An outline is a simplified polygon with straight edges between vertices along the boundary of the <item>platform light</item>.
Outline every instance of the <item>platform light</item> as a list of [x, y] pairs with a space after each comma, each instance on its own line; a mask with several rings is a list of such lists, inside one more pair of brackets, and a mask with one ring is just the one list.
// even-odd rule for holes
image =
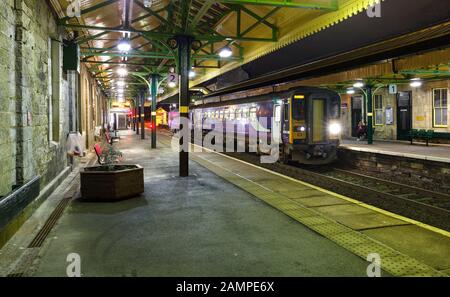
[[125, 82], [123, 81], [118, 81], [117, 84], [117, 86], [122, 87], [126, 86], [125, 85]]
[[169, 82], [168, 85], [168, 87], [172, 88], [176, 87], [176, 83], [174, 82]]
[[354, 83], [353, 86], [355, 88], [363, 88], [364, 86], [364, 82], [362, 81], [358, 81]]
[[356, 92], [353, 88], [349, 88], [348, 90], [347, 88], [347, 94], [352, 95], [356, 93]]
[[342, 126], [338, 123], [333, 123], [329, 125], [329, 130], [330, 134], [335, 135], [339, 135], [342, 131]]
[[118, 50], [122, 52], [127, 52], [131, 50], [131, 45], [129, 40], [127, 39], [122, 39], [117, 46]]
[[191, 70], [190, 72], [189, 70], [189, 78], [194, 78], [196, 75], [195, 71]]
[[127, 76], [128, 74], [128, 70], [124, 67], [119, 68], [117, 70], [117, 74], [121, 76]]
[[416, 88], [421, 87], [423, 83], [421, 79], [419, 78], [413, 78], [415, 79], [411, 79], [411, 81], [410, 86]]
[[223, 58], [226, 58], [231, 57], [232, 53], [232, 51], [230, 47], [226, 46], [227, 47], [222, 48], [220, 52], [219, 51], [219, 56]]

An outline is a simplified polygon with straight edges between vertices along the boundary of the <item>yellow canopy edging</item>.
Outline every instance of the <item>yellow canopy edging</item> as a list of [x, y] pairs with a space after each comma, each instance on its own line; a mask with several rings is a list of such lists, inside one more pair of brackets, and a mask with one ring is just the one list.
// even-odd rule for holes
[[350, 17], [359, 13], [375, 4], [386, 0], [350, 0], [347, 2], [342, 4], [340, 8], [336, 11], [328, 13], [318, 17], [311, 21], [299, 26], [298, 25], [287, 34], [283, 36], [276, 42], [261, 46], [249, 53], [244, 53], [244, 60], [240, 62], [227, 63], [224, 67], [216, 70], [210, 70], [204, 75], [190, 84], [194, 86], [206, 81], [240, 66], [284, 47], [299, 40], [316, 33], [341, 22]]

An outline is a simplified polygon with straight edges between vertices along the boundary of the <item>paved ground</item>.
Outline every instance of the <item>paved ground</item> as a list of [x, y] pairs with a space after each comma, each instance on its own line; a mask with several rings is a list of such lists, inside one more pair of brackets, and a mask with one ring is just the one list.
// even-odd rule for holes
[[150, 151], [148, 139], [144, 143], [134, 136], [123, 137], [119, 145], [128, 163], [139, 163], [145, 167], [145, 195], [125, 202], [102, 204], [73, 202], [51, 233], [48, 242], [40, 252], [40, 260], [35, 263], [35, 276], [64, 276], [66, 272], [66, 258], [69, 253], [78, 253], [81, 257], [82, 276], [279, 276], [365, 276], [368, 263], [257, 199], [253, 196], [217, 176], [191, 160], [191, 178], [178, 179], [178, 154], [160, 146], [157, 150]]
[[436, 145], [432, 144], [428, 147], [424, 144], [415, 143], [413, 146], [408, 142], [393, 142], [375, 141], [373, 145], [368, 145], [366, 141], [343, 140], [342, 147], [354, 150], [366, 151], [384, 154], [414, 158], [444, 162], [450, 163], [450, 145]]

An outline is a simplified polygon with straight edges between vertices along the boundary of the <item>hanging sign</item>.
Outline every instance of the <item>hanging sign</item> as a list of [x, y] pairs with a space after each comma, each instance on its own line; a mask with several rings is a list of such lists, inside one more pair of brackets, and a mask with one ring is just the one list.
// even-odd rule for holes
[[167, 82], [170, 83], [178, 84], [178, 74], [174, 73], [169, 73], [167, 78]]
[[397, 85], [395, 84], [391, 84], [388, 86], [389, 92], [389, 94], [397, 94], [398, 90]]

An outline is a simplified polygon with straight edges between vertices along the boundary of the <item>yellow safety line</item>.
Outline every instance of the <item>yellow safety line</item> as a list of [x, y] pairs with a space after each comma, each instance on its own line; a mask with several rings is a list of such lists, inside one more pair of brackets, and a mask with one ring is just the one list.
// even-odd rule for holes
[[[392, 217], [429, 230], [444, 236], [450, 237], [450, 232], [446, 231], [430, 225], [393, 213], [365, 203], [328, 190], [319, 187], [303, 181], [301, 181], [274, 171], [237, 159], [226, 155], [221, 153], [216, 152], [207, 148], [202, 147], [203, 149], [211, 152], [242, 163], [279, 176], [301, 184], [312, 188], [341, 199], [348, 201], [366, 208], [383, 214]], [[200, 147], [194, 143], [193, 145]]]

